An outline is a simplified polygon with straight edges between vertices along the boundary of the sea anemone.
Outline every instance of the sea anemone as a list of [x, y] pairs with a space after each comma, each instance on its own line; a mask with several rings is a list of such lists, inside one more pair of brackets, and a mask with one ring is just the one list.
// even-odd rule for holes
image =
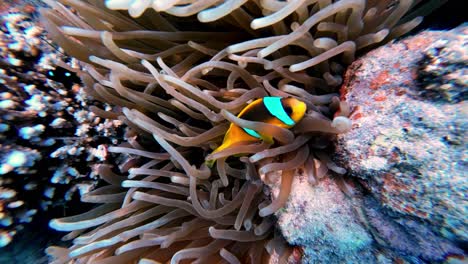
[[[330, 159], [327, 152], [335, 135], [352, 129], [347, 104], [340, 101], [336, 92], [342, 81], [341, 76], [346, 66], [354, 60], [356, 54], [406, 33], [421, 22], [421, 17], [405, 18], [408, 22], [399, 24], [400, 19], [420, 1], [408, 0], [395, 1], [331, 0], [252, 1], [242, 0], [196, 0], [151, 1], [111, 0], [107, 1], [47, 0], [51, 8], [42, 10], [43, 23], [52, 38], [70, 55], [80, 60], [82, 69], [77, 71], [88, 93], [96, 99], [114, 106], [112, 112], [92, 106], [91, 111], [103, 118], [123, 121], [128, 126], [127, 143], [107, 148], [109, 152], [119, 153], [124, 157], [117, 169], [108, 164], [99, 165], [98, 172], [107, 184], [84, 196], [82, 201], [103, 204], [84, 214], [52, 220], [49, 226], [62, 231], [72, 231], [65, 238], [74, 241], [70, 248], [51, 247], [46, 251], [55, 259], [53, 263], [63, 263], [75, 260], [79, 263], [156, 263], [192, 260], [196, 263], [259, 263], [275, 254], [283, 264], [290, 258], [291, 250], [274, 230], [274, 213], [286, 204], [296, 170], [306, 172], [312, 185], [330, 170], [339, 175], [346, 173]], [[249, 102], [266, 96], [294, 97], [306, 103], [308, 111], [300, 123], [290, 130], [236, 117]], [[219, 146], [230, 123], [271, 135], [276, 143], [261, 142], [234, 146], [211, 155], [212, 150]], [[280, 182], [280, 192], [271, 199], [266, 184]], [[217, 159], [215, 169], [207, 168], [205, 160]]]

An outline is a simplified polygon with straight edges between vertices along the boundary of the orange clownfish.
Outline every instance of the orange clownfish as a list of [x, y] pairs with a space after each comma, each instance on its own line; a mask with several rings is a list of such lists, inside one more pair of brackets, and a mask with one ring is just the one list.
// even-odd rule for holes
[[[302, 119], [305, 114], [307, 107], [305, 103], [297, 99], [291, 97], [287, 98], [277, 97], [264, 97], [254, 101], [246, 106], [238, 115], [237, 117], [251, 121], [257, 121], [272, 124], [279, 127], [286, 128], [290, 128], [297, 124]], [[256, 142], [260, 140], [264, 140], [269, 142], [273, 142], [271, 135], [263, 135], [254, 130], [241, 127], [232, 123], [226, 133], [222, 144], [211, 153], [213, 154], [241, 142]], [[206, 163], [209, 167], [213, 166], [215, 160], [207, 160]]]

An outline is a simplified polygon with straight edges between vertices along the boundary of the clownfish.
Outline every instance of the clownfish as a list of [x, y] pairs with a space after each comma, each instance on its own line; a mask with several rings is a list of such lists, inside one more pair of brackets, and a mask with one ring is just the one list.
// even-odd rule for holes
[[[276, 126], [289, 129], [298, 123], [302, 119], [305, 114], [307, 107], [305, 103], [297, 99], [291, 97], [287, 98], [277, 97], [264, 97], [251, 102], [236, 116], [240, 118], [251, 121], [257, 121], [272, 124]], [[231, 123], [224, 137], [222, 144], [212, 152], [212, 154], [228, 148], [241, 142], [255, 142], [262, 140], [269, 142], [273, 142], [273, 139], [271, 135], [263, 135], [256, 131], [251, 129], [241, 127], [233, 123]], [[207, 160], [206, 163], [209, 167], [213, 166], [215, 160]]]

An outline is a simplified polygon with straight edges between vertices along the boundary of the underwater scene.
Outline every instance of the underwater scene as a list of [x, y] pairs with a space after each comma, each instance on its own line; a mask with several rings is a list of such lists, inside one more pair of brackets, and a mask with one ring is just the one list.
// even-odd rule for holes
[[0, 264], [183, 264], [187, 263], [272, 264], [383, 264], [468, 263], [468, 10], [464, 0], [0, 0]]

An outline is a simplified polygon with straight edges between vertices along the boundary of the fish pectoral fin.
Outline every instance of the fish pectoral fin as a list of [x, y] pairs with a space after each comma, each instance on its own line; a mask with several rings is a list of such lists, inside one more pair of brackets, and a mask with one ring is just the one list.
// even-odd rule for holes
[[262, 140], [267, 143], [271, 145], [275, 142], [274, 141], [272, 137], [270, 136], [261, 135], [261, 140]]
[[235, 157], [239, 157], [237, 158], [242, 157], [248, 155], [248, 153], [241, 153], [233, 155]]

